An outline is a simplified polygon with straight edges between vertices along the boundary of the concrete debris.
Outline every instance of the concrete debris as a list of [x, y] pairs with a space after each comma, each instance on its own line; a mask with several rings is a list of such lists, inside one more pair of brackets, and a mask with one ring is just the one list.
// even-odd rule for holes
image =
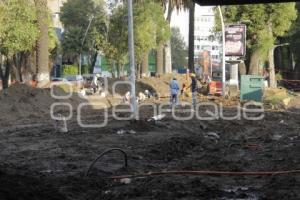
[[132, 134], [136, 134], [136, 131], [132, 130], [129, 130], [129, 133]]
[[205, 133], [204, 136], [205, 137], [207, 138], [220, 139], [220, 137], [217, 133], [211, 132], [207, 132], [209, 133]]
[[58, 119], [56, 120], [54, 120], [54, 126], [55, 132], [63, 133], [67, 133], [68, 131], [67, 124], [66, 120], [64, 116], [60, 114], [58, 114]]
[[121, 135], [125, 134], [126, 131], [124, 130], [118, 130], [117, 133], [119, 135]]
[[122, 130], [118, 130], [117, 133], [118, 135], [131, 134], [136, 134], [136, 131], [132, 130], [126, 130], [120, 129]]
[[162, 115], [157, 115], [149, 119], [148, 121], [154, 121], [152, 120], [157, 121], [161, 120], [166, 117], [166, 115], [164, 114], [160, 114]]
[[120, 182], [124, 184], [130, 184], [131, 183], [131, 179], [127, 178], [123, 178], [125, 179], [121, 179]]

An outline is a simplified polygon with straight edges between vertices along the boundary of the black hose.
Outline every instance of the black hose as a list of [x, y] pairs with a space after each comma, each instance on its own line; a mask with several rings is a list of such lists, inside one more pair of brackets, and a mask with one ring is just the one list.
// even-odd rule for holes
[[113, 149], [109, 149], [100, 154], [91, 164], [88, 169], [85, 176], [87, 177], [90, 171], [97, 161], [104, 156], [104, 155], [113, 151], [117, 151], [121, 152], [124, 156], [124, 167], [127, 168], [128, 166], [128, 157], [125, 151], [121, 149], [117, 148], [111, 148]]

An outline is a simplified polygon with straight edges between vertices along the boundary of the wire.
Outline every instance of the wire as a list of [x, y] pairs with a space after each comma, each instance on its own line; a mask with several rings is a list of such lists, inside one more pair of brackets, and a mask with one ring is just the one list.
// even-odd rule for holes
[[148, 177], [159, 176], [178, 175], [188, 175], [195, 176], [199, 175], [218, 176], [268, 176], [279, 175], [296, 174], [300, 174], [300, 170], [293, 170], [289, 171], [279, 171], [259, 172], [239, 172], [219, 171], [176, 171], [156, 172], [152, 172], [141, 174], [132, 175], [114, 176], [110, 177], [110, 179], [115, 179], [134, 178], [139, 178]]
[[124, 167], [127, 168], [128, 166], [128, 157], [125, 151], [121, 149], [117, 148], [111, 148], [113, 149], [109, 149], [100, 154], [91, 164], [88, 169], [85, 175], [87, 177], [90, 171], [97, 161], [104, 156], [104, 155], [109, 153], [113, 151], [117, 151], [121, 152], [124, 156]]

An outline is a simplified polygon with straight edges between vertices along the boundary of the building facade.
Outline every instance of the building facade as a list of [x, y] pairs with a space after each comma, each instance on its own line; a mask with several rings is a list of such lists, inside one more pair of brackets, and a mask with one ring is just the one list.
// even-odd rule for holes
[[219, 39], [215, 37], [215, 35], [213, 31], [215, 24], [215, 16], [214, 12], [213, 7], [206, 7], [208, 6], [202, 7], [196, 4], [195, 13], [195, 27], [194, 46], [195, 60], [197, 60], [201, 59], [201, 55], [204, 51], [208, 51], [211, 57], [213, 63], [220, 63], [221, 61], [221, 56], [220, 56], [222, 45]]
[[51, 13], [52, 21], [52, 25], [55, 30], [56, 33], [59, 40], [61, 40], [61, 36], [63, 31], [63, 26], [61, 22], [60, 17], [61, 8], [63, 5], [67, 0], [48, 0], [48, 7]]

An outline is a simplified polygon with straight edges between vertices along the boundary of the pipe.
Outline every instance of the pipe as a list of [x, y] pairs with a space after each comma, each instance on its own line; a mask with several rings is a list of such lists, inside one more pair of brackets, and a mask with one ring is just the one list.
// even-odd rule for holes
[[113, 149], [109, 149], [100, 154], [91, 164], [88, 169], [85, 175], [87, 177], [90, 171], [97, 161], [104, 156], [104, 155], [113, 151], [117, 151], [121, 152], [124, 156], [124, 167], [126, 167], [127, 169], [128, 165], [128, 157], [125, 151], [121, 149], [117, 148], [111, 148]]
[[216, 176], [268, 176], [279, 175], [296, 174], [300, 174], [300, 170], [293, 170], [289, 171], [285, 171], [257, 172], [239, 172], [219, 171], [176, 171], [156, 172], [152, 172], [141, 174], [132, 175], [114, 176], [110, 177], [110, 179], [114, 179], [119, 180], [117, 179], [132, 178], [137, 178], [148, 177], [159, 176], [178, 175], [184, 175], [197, 176], [201, 175]]

